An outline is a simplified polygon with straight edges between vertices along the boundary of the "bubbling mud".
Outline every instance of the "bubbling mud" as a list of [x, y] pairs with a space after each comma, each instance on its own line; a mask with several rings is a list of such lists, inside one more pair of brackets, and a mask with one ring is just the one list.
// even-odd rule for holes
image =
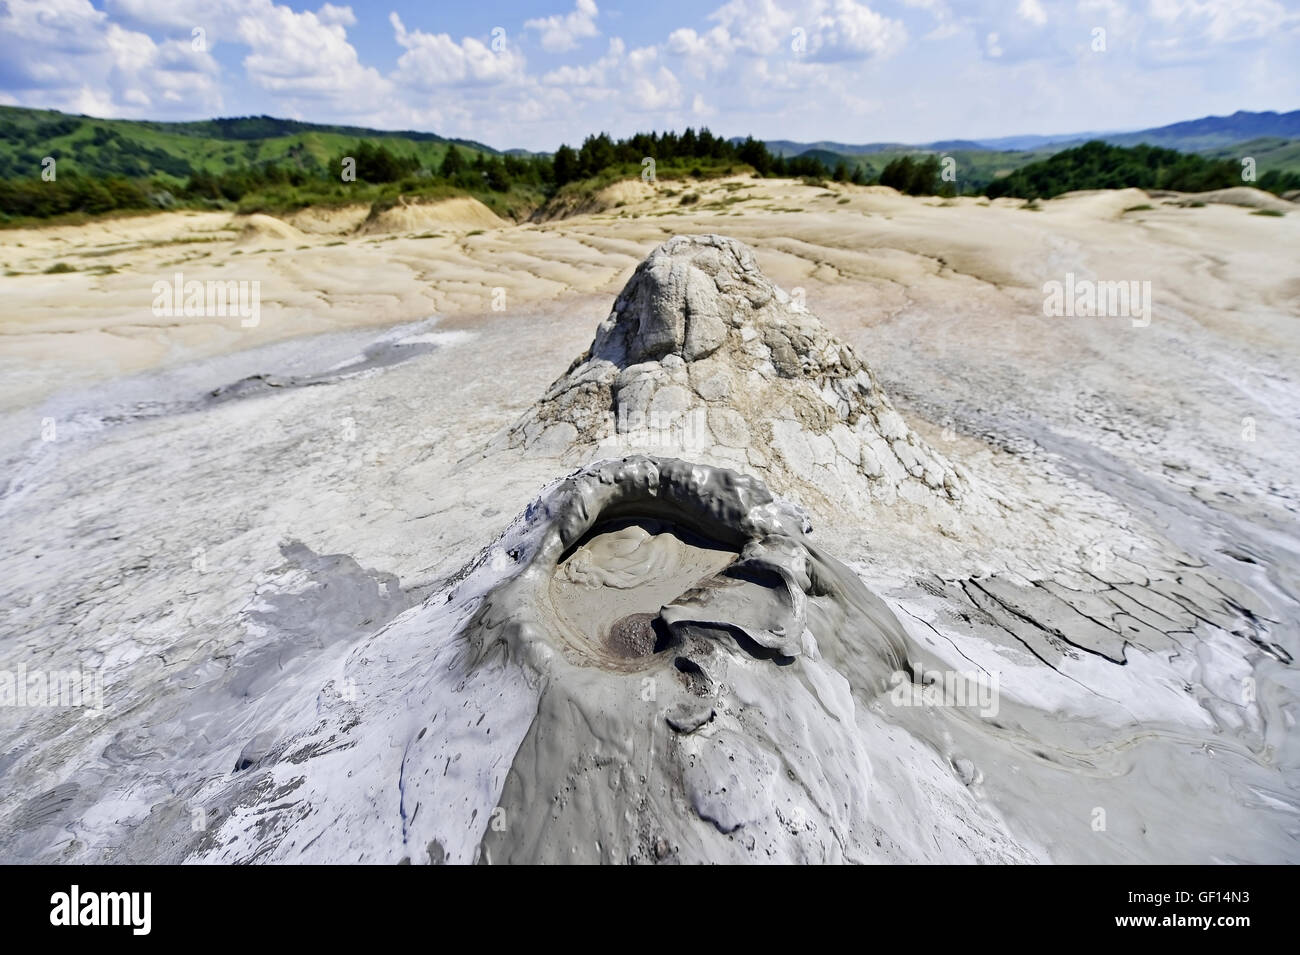
[[660, 609], [706, 578], [722, 570], [739, 556], [736, 552], [662, 520], [625, 520], [596, 527], [559, 563], [552, 581], [548, 597], [561, 631], [575, 642], [565, 649], [575, 651], [576, 659], [592, 658], [595, 663], [609, 653], [621, 659], [643, 658], [667, 649], [673, 642], [659, 615]]
[[[884, 605], [846, 568], [820, 552], [806, 539], [807, 521], [795, 507], [775, 499], [759, 480], [725, 469], [638, 455], [585, 467], [552, 489], [529, 513], [534, 552], [516, 555], [525, 568], [487, 595], [470, 626], [471, 640], [484, 651], [500, 641], [527, 658], [548, 659], [556, 650], [570, 663], [623, 669], [622, 661], [653, 656], [671, 647], [714, 642], [736, 647], [752, 658], [782, 662], [838, 645], [846, 624], [870, 628], [881, 639], [864, 658], [878, 689], [906, 662], [904, 630]], [[677, 663], [679, 673], [692, 668]]]
[[[462, 633], [476, 654], [473, 670], [521, 663], [537, 691], [536, 715], [512, 762], [496, 807], [512, 824], [485, 832], [478, 858], [493, 862], [620, 861], [677, 858], [737, 862], [754, 854], [789, 861], [862, 861], [871, 827], [866, 811], [872, 770], [859, 730], [860, 704], [888, 693], [890, 675], [908, 664], [910, 643], [898, 618], [851, 571], [813, 545], [803, 512], [772, 495], [761, 481], [732, 470], [638, 455], [589, 465], [547, 489], [465, 577], [465, 590], [483, 595]], [[485, 592], [476, 582], [504, 553], [513, 562]], [[816, 817], [812, 831], [791, 821]]]

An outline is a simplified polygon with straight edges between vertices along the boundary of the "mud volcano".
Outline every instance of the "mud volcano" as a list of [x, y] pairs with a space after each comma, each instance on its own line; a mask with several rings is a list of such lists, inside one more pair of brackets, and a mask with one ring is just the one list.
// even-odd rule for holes
[[[852, 502], [920, 495], [950, 507], [971, 502], [969, 482], [904, 424], [859, 358], [759, 272], [749, 249], [731, 239], [701, 236], [672, 238], [639, 266], [588, 350], [488, 453], [521, 453], [583, 465], [543, 490], [497, 540], [421, 606], [407, 611], [353, 651], [336, 680], [349, 691], [305, 704], [255, 766], [295, 793], [293, 803], [276, 803], [280, 790], [250, 771], [220, 801], [250, 803], [247, 817], [231, 821], [199, 855], [214, 859], [452, 862], [874, 861], [901, 852], [885, 831], [906, 831], [921, 787], [944, 805], [966, 799], [946, 767], [929, 766], [926, 783], [899, 774], [907, 761], [878, 715], [881, 701], [922, 651], [890, 609], [854, 573], [814, 544], [802, 504], [817, 493]], [[999, 822], [974, 817], [946, 821], [977, 859], [1014, 856]], [[887, 796], [869, 808], [874, 777], [868, 752], [889, 752]], [[683, 451], [656, 455], [634, 449], [642, 439]], [[929, 845], [904, 853], [928, 858]]]
[[512, 861], [868, 861], [873, 829], [867, 817], [872, 773], [861, 731], [860, 703], [887, 693], [891, 675], [908, 667], [908, 637], [896, 617], [855, 575], [810, 540], [804, 515], [750, 476], [678, 460], [633, 456], [591, 465], [551, 485], [445, 589], [399, 617], [352, 653], [338, 679], [354, 692], [319, 695], [218, 798], [223, 804], [249, 802], [248, 814], [234, 817], [199, 855], [213, 859], [339, 859], [428, 862]]
[[792, 505], [779, 503], [758, 480], [731, 471], [675, 460], [635, 456], [589, 467], [560, 483], [529, 511], [535, 516], [526, 535], [533, 550], [522, 558], [526, 568], [489, 594], [468, 633], [482, 648], [502, 639], [527, 656], [545, 656], [553, 649], [574, 665], [639, 670], [665, 663], [652, 658], [669, 654], [677, 673], [691, 675], [684, 683], [693, 690], [708, 684], [709, 659], [721, 648], [784, 664], [827, 643], [839, 647], [842, 633], [874, 633], [878, 639], [861, 650], [882, 689], [889, 674], [903, 667], [906, 655], [900, 629], [885, 606], [846, 568], [817, 549], [805, 535], [806, 521]]
[[[540, 676], [539, 711], [508, 775], [500, 806], [530, 816], [523, 842], [512, 829], [486, 832], [481, 852], [492, 861], [606, 857], [649, 860], [684, 851], [691, 858], [734, 858], [758, 847], [785, 858], [839, 859], [855, 833], [864, 833], [869, 767], [854, 730], [853, 701], [841, 668], [867, 696], [886, 691], [891, 674], [907, 668], [906, 632], [888, 609], [850, 570], [812, 544], [803, 515], [750, 476], [678, 460], [635, 456], [589, 466], [552, 487], [509, 534], [519, 571], [491, 588], [464, 630], [482, 665], [499, 655], [524, 662]], [[820, 840], [793, 839], [772, 806], [793, 818], [824, 813]], [[831, 796], [817, 810], [806, 804], [810, 791]], [[541, 791], [557, 795], [548, 803], [531, 797]]]
[[969, 476], [909, 429], [854, 348], [832, 336], [814, 314], [761, 273], [751, 250], [736, 240], [716, 235], [676, 236], [655, 249], [636, 269], [588, 348], [504, 437], [503, 444], [577, 463], [636, 451], [701, 460], [760, 475], [779, 493], [790, 494], [806, 504], [824, 498], [851, 506], [899, 497], [932, 503], [969, 505], [974, 495]]

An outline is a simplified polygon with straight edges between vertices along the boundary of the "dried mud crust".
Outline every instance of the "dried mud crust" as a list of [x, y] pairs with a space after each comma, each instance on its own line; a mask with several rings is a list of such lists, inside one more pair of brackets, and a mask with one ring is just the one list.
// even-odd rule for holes
[[837, 339], [795, 299], [764, 277], [748, 247], [723, 235], [677, 236], [656, 248], [631, 277], [589, 348], [502, 439], [506, 445], [543, 453], [579, 458], [602, 446], [633, 449], [674, 448], [678, 454], [706, 450], [712, 460], [759, 474], [780, 492], [855, 502], [904, 496], [937, 497], [952, 504], [978, 496], [965, 469], [950, 462], [908, 427], [854, 349]]

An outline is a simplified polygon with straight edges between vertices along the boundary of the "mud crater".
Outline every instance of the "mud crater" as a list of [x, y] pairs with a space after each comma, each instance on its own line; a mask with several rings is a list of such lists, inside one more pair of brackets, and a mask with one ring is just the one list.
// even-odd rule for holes
[[622, 669], [645, 663], [678, 643], [659, 614], [661, 609], [739, 559], [738, 551], [667, 521], [649, 518], [623, 518], [599, 522], [562, 557], [554, 572], [549, 589], [550, 602], [562, 631], [569, 639], [569, 648], [581, 662]]

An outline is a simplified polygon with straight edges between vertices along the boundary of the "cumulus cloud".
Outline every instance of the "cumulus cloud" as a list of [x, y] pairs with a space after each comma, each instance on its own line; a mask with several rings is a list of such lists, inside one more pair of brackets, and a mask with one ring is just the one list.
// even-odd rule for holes
[[587, 65], [566, 65], [550, 71], [542, 76], [541, 81], [549, 86], [578, 87], [588, 87], [607, 86], [612, 82], [614, 71], [625, 61], [625, 43], [621, 38], [615, 37], [609, 41], [607, 52], [600, 58]]
[[[731, 49], [750, 55], [769, 56], [798, 53], [813, 61], [862, 60], [889, 54], [899, 48], [905, 40], [906, 30], [900, 21], [883, 16], [858, 0], [805, 0], [795, 3], [778, 3], [774, 0], [730, 0], [709, 16], [724, 31], [714, 36], [725, 37]], [[803, 42], [801, 51], [795, 40]]]
[[325, 20], [312, 11], [296, 12], [288, 7], [266, 3], [259, 4], [237, 19], [237, 36], [251, 50], [242, 62], [247, 74], [253, 82], [267, 90], [295, 97], [332, 100], [340, 107], [352, 102], [359, 113], [386, 91], [389, 83], [373, 68], [363, 66], [354, 47], [348, 42], [343, 11], [350, 17], [350, 9], [327, 5], [323, 9]]
[[195, 50], [187, 40], [156, 41], [147, 34], [122, 27], [85, 0], [8, 0], [0, 4], [0, 82], [15, 100], [103, 116], [137, 116], [177, 109], [196, 114], [221, 108], [217, 65], [207, 50]]
[[525, 29], [538, 32], [540, 45], [548, 52], [556, 53], [569, 51], [577, 47], [580, 40], [595, 37], [599, 32], [594, 21], [599, 13], [595, 0], [577, 0], [574, 10], [567, 14], [531, 19], [525, 22]]
[[402, 87], [413, 90], [428, 91], [441, 86], [492, 85], [520, 82], [524, 76], [525, 62], [521, 54], [509, 44], [502, 44], [498, 51], [471, 36], [457, 41], [445, 33], [433, 34], [418, 30], [408, 30], [397, 13], [390, 13], [389, 17], [397, 43], [406, 50], [399, 59], [393, 79]]

